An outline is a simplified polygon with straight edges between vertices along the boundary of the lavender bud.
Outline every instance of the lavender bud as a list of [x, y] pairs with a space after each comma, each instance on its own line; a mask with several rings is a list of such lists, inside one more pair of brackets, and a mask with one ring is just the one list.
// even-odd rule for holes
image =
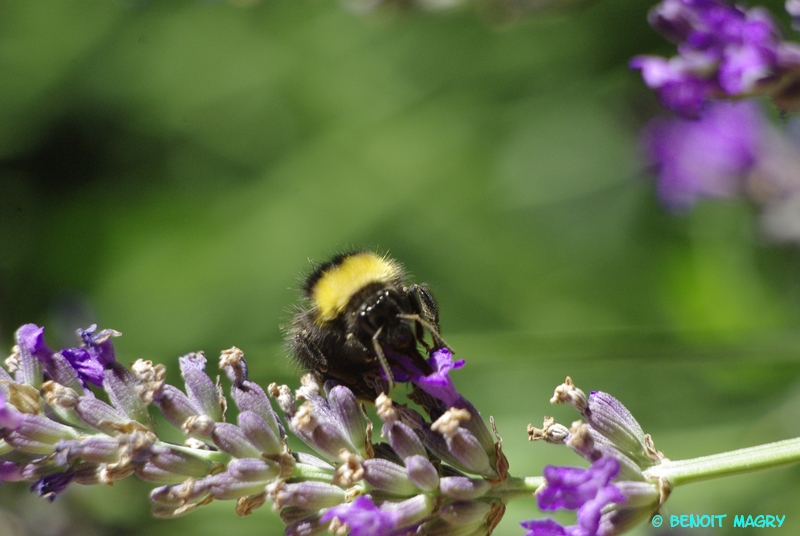
[[75, 411], [82, 421], [91, 427], [109, 435], [115, 435], [119, 433], [125, 433], [137, 428], [141, 428], [142, 425], [131, 420], [116, 409], [96, 398], [88, 396], [79, 397]]
[[278, 437], [282, 436], [280, 425], [268, 398], [260, 386], [248, 380], [244, 380], [241, 385], [234, 384], [231, 389], [231, 394], [237, 406], [241, 412], [253, 412], [262, 418], [272, 431], [273, 435]]
[[20, 434], [18, 432], [0, 428], [0, 438], [14, 450], [26, 453], [42, 455], [48, 455], [53, 453], [53, 443], [35, 440]]
[[355, 396], [351, 390], [343, 386], [339, 385], [330, 390], [327, 394], [327, 401], [337, 421], [343, 429], [344, 433], [349, 437], [351, 443], [358, 448], [363, 453], [365, 442], [366, 444], [366, 427], [365, 418], [357, 401]]
[[267, 486], [268, 497], [272, 500], [276, 509], [282, 508], [286, 506], [295, 506], [309, 511], [313, 511], [338, 505], [345, 501], [345, 491], [336, 486], [322, 482], [312, 481], [307, 481], [295, 483], [287, 483], [283, 481], [279, 481]]
[[30, 385], [37, 388], [41, 385], [43, 377], [42, 364], [38, 356], [45, 360], [53, 353], [47, 347], [44, 342], [43, 333], [44, 329], [34, 324], [26, 324], [19, 328], [16, 334], [18, 355], [16, 364], [17, 366], [15, 375], [17, 383]]
[[619, 463], [620, 467], [618, 478], [619, 480], [642, 481], [646, 480], [639, 465], [635, 461], [612, 445], [600, 444], [596, 444], [596, 450], [598, 455], [595, 459], [602, 457], [614, 458]]
[[239, 480], [229, 472], [225, 472], [209, 476], [204, 479], [210, 487], [210, 495], [216, 499], [223, 500], [235, 500], [245, 496], [254, 495], [263, 492], [265, 488], [265, 482], [261, 481], [247, 481]]
[[186, 395], [177, 388], [166, 383], [156, 394], [154, 402], [168, 421], [178, 428], [182, 428], [187, 419], [201, 413], [200, 408], [196, 407]]
[[394, 513], [396, 517], [398, 527], [408, 526], [421, 521], [432, 513], [434, 506], [434, 502], [433, 498], [427, 495], [418, 495], [399, 503], [394, 503], [388, 502], [383, 504], [381, 509]]
[[242, 411], [237, 418], [238, 425], [242, 430], [250, 443], [264, 454], [271, 455], [277, 454], [281, 452], [283, 447], [279, 438], [275, 434], [273, 430], [264, 420], [259, 414], [251, 411]]
[[189, 478], [180, 484], [160, 487], [151, 491], [150, 498], [152, 503], [152, 512], [155, 517], [169, 518], [183, 515], [207, 502], [210, 497], [210, 490], [205, 480], [196, 480]]
[[414, 456], [418, 456], [427, 457], [426, 450], [418, 436], [409, 426], [401, 422], [393, 422], [395, 423], [383, 425], [383, 434], [393, 449], [401, 458], [405, 459]]
[[449, 451], [460, 464], [472, 473], [488, 477], [496, 477], [497, 473], [491, 464], [488, 455], [476, 438], [472, 434], [463, 429], [451, 436], [446, 438]]
[[56, 452], [62, 451], [66, 456], [66, 460], [71, 463], [77, 461], [83, 460], [90, 463], [100, 464], [101, 463], [112, 463], [118, 461], [120, 454], [120, 445], [116, 438], [101, 436], [96, 436], [81, 440], [63, 440], [58, 442], [55, 447]]
[[227, 423], [216, 423], [211, 434], [211, 438], [219, 449], [237, 458], [260, 458], [260, 451], [250, 443], [242, 430], [237, 426]]
[[78, 437], [78, 433], [72, 428], [38, 415], [23, 414], [19, 423], [14, 432], [28, 439], [52, 445], [63, 439], [73, 439]]
[[484, 502], [472, 501], [456, 501], [458, 502], [449, 503], [442, 506], [439, 511], [440, 516], [451, 525], [458, 526], [462, 526], [476, 524], [482, 524], [491, 510], [490, 505]]
[[590, 394], [588, 401], [588, 408], [584, 416], [591, 428], [599, 433], [618, 449], [639, 463], [642, 468], [649, 467], [653, 462], [644, 455], [644, 433], [639, 424], [629, 411], [616, 399], [607, 393], [595, 391]]
[[421, 490], [427, 492], [431, 492], [439, 488], [439, 476], [437, 470], [429, 460], [424, 456], [414, 455], [405, 459], [406, 472], [410, 480]]
[[180, 369], [185, 382], [186, 392], [195, 407], [199, 408], [203, 414], [207, 415], [216, 422], [222, 421], [222, 405], [217, 388], [205, 372], [206, 359], [202, 352], [191, 353], [179, 358]]
[[185, 480], [187, 476], [169, 471], [157, 466], [151, 462], [145, 462], [144, 464], [134, 467], [134, 473], [141, 479], [145, 481], [164, 484], [176, 484]]
[[144, 423], [149, 421], [149, 416], [146, 408], [139, 395], [140, 388], [133, 374], [118, 362], [114, 361], [105, 366], [103, 386], [115, 408], [123, 412], [132, 420]]
[[241, 481], [256, 482], [265, 482], [270, 481], [276, 478], [280, 475], [280, 467], [278, 463], [270, 460], [265, 460], [249, 458], [245, 459], [240, 459], [232, 460], [228, 466], [228, 472], [236, 479]]
[[[305, 402], [293, 415], [290, 422], [290, 427], [294, 434], [315, 451], [329, 459], [333, 460], [338, 458], [339, 451], [343, 449], [353, 452], [358, 450], [349, 440], [338, 426], [325, 419], [326, 415], [321, 405], [314, 405], [310, 402]], [[318, 418], [316, 414], [319, 410], [323, 415]]]
[[405, 468], [387, 460], [381, 459], [369, 459], [364, 461], [364, 480], [373, 487], [382, 490], [401, 496], [407, 496], [412, 495], [418, 492], [418, 488], [410, 479]]
[[470, 413], [464, 409], [451, 408], [431, 425], [431, 431], [442, 435], [447, 449], [443, 452], [441, 441], [434, 441], [434, 437], [426, 436], [426, 444], [445, 459], [468, 472], [489, 477], [499, 476], [491, 465], [488, 455], [476, 438], [467, 430], [460, 427], [460, 423], [471, 418]]
[[175, 474], [182, 475], [182, 480], [188, 477], [197, 478], [201, 478], [207, 475], [212, 470], [213, 465], [207, 461], [199, 457], [164, 446], [157, 446], [153, 448], [153, 454], [149, 461], [156, 467]]
[[486, 480], [480, 479], [473, 479], [466, 477], [455, 476], [451, 477], [442, 477], [440, 480], [439, 488], [443, 496], [453, 499], [460, 500], [471, 500], [479, 498], [483, 496], [491, 489], [491, 485]]
[[476, 408], [462, 396], [455, 407], [461, 409], [466, 410], [469, 414], [470, 418], [466, 419], [462, 419], [460, 423], [462, 427], [468, 430], [478, 441], [488, 456], [494, 456], [495, 451], [494, 440], [484, 420]]

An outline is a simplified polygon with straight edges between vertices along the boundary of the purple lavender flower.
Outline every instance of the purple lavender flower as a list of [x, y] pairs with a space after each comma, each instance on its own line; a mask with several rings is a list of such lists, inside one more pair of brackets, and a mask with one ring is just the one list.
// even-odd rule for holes
[[17, 341], [20, 346], [24, 346], [31, 355], [37, 358], [40, 362], [45, 363], [48, 361], [54, 352], [47, 346], [44, 340], [44, 328], [33, 324], [26, 324], [19, 328], [17, 332]]
[[798, 65], [798, 44], [782, 41], [776, 25], [765, 10], [758, 8], [746, 9], [716, 0], [664, 0], [652, 9], [648, 17], [651, 26], [678, 45], [679, 56], [668, 59], [651, 56], [637, 56], [630, 61], [631, 68], [640, 70], [647, 86], [656, 90], [663, 105], [687, 117], [698, 117], [704, 102], [714, 98], [747, 95], [757, 92], [770, 93], [783, 84], [773, 84], [785, 76], [797, 76], [792, 72]]
[[541, 510], [555, 510], [562, 508], [578, 511], [578, 525], [563, 527], [551, 519], [524, 521], [521, 526], [530, 530], [525, 536], [565, 535], [570, 536], [601, 536], [607, 533], [601, 524], [602, 508], [611, 503], [619, 504], [625, 501], [625, 496], [611, 481], [619, 471], [620, 465], [614, 458], [600, 458], [587, 469], [549, 466], [543, 470], [547, 483], [543, 490], [537, 494], [537, 502]]
[[321, 522], [328, 522], [336, 518], [350, 527], [349, 536], [383, 536], [389, 534], [396, 526], [399, 520], [399, 512], [388, 510], [383, 510], [374, 504], [371, 499], [366, 496], [360, 496], [351, 503], [337, 506], [329, 509], [321, 518]]
[[44, 329], [34, 324], [26, 324], [19, 328], [16, 333], [17, 346], [19, 350], [19, 363], [15, 373], [16, 381], [35, 386], [41, 384], [43, 377], [42, 368], [52, 368], [52, 351], [45, 345], [43, 333]]
[[434, 371], [430, 374], [426, 376], [419, 376], [412, 379], [412, 382], [424, 391], [437, 399], [442, 401], [449, 407], [455, 405], [457, 401], [462, 398], [449, 375], [450, 371], [456, 369], [461, 368], [465, 363], [464, 359], [453, 362], [452, 353], [448, 348], [443, 348], [434, 352], [427, 361]]
[[104, 375], [104, 367], [100, 362], [93, 358], [92, 354], [85, 348], [68, 348], [61, 351], [61, 354], [74, 369], [77, 373], [79, 378], [84, 382], [84, 386], [87, 382], [98, 386], [102, 386]]
[[36, 492], [38, 495], [51, 501], [55, 500], [56, 496], [65, 490], [69, 484], [73, 479], [73, 475], [68, 473], [56, 473], [41, 478], [31, 486], [31, 492]]
[[766, 126], [756, 104], [751, 102], [729, 103], [720, 102], [708, 106], [702, 118], [695, 121], [683, 119], [655, 119], [645, 130], [644, 138], [647, 156], [658, 170], [659, 178], [657, 189], [661, 199], [668, 207], [677, 209], [688, 208], [701, 196], [716, 197], [731, 197], [742, 189], [743, 181], [760, 156], [760, 146]]
[[91, 355], [93, 360], [102, 366], [105, 367], [115, 362], [115, 353], [111, 338], [121, 334], [116, 331], [108, 329], [103, 330], [96, 334], [97, 325], [93, 325], [85, 330], [79, 329], [78, 334], [87, 350]]

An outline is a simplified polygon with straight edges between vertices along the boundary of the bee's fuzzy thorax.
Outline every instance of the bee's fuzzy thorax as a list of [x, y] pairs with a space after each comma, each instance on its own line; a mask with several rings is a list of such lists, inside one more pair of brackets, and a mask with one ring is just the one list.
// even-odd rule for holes
[[306, 294], [311, 300], [316, 313], [316, 320], [320, 323], [332, 322], [345, 310], [352, 297], [367, 286], [374, 283], [394, 283], [402, 280], [403, 276], [402, 267], [393, 260], [367, 251], [340, 255], [319, 268], [317, 273], [313, 274], [306, 289]]

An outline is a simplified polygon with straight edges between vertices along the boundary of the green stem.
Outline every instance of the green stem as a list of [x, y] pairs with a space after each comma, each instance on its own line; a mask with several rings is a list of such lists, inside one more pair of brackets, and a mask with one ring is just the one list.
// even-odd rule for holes
[[213, 463], [226, 463], [232, 459], [230, 455], [220, 451], [213, 451], [193, 448], [171, 443], [163, 442], [159, 440], [157, 444], [169, 447], [170, 449], [186, 453]]
[[298, 461], [294, 466], [292, 474], [292, 478], [296, 478], [304, 480], [318, 480], [328, 482], [330, 482], [334, 471], [307, 464]]
[[781, 441], [693, 459], [674, 461], [666, 461], [645, 471], [646, 476], [655, 480], [666, 479], [672, 487], [697, 481], [737, 474], [799, 462], [800, 462], [800, 437]]
[[510, 499], [522, 497], [532, 497], [537, 490], [545, 481], [544, 477], [539, 476], [535, 477], [526, 477], [522, 478], [509, 476], [508, 478], [493, 488], [491, 494], [494, 496], [506, 499]]

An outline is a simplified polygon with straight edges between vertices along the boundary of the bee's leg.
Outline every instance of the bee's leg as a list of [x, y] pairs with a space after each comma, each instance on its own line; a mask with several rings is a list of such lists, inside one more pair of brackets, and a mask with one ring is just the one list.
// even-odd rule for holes
[[408, 287], [408, 292], [416, 298], [417, 303], [415, 308], [417, 313], [435, 327], [437, 332], [440, 330], [439, 325], [439, 320], [438, 307], [431, 293], [425, 285], [414, 284]]
[[407, 288], [408, 294], [412, 297], [409, 301], [415, 314], [397, 315], [401, 318], [414, 321], [417, 340], [430, 352], [431, 348], [424, 339], [424, 330], [430, 331], [433, 342], [434, 348], [439, 348], [447, 346], [440, 334], [438, 308], [434, 299], [427, 287], [415, 284]]
[[[420, 327], [429, 331], [432, 337], [434, 345], [434, 349], [446, 348], [450, 349], [449, 345], [444, 340], [440, 335], [436, 326], [435, 326], [427, 320], [418, 314], [397, 314], [398, 318], [413, 321], [417, 323], [418, 328]], [[420, 335], [418, 339], [429, 353], [431, 349], [426, 343]]]
[[372, 337], [372, 343], [377, 357], [386, 375], [389, 385], [389, 391], [394, 387], [394, 381], [388, 362], [378, 339], [382, 331], [383, 327], [382, 325], [374, 334]]

